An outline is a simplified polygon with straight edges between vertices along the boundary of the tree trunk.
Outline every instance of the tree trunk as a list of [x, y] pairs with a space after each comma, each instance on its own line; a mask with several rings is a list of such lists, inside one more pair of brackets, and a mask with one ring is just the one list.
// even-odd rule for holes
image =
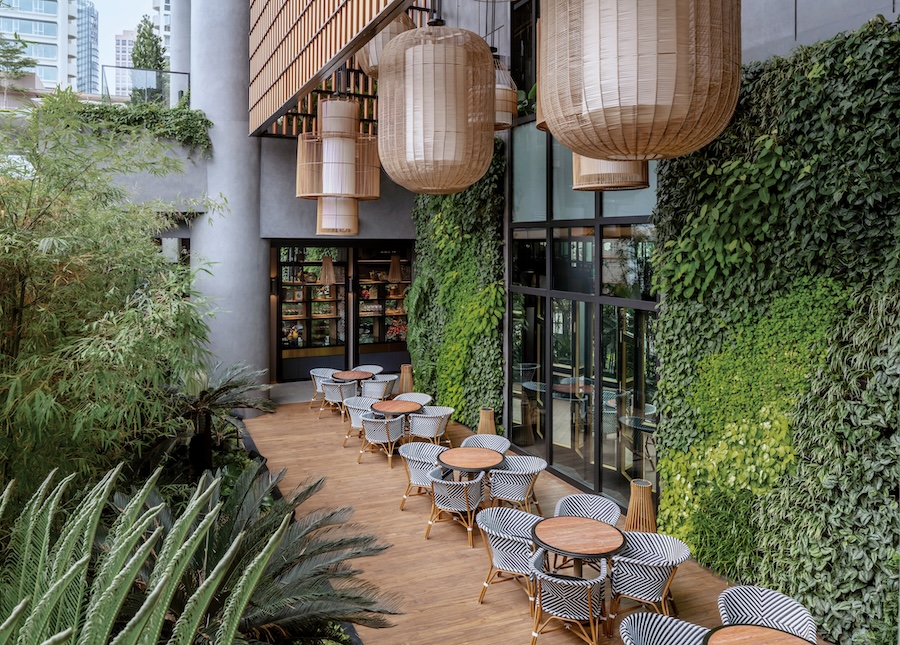
[[194, 418], [194, 434], [190, 441], [189, 450], [189, 456], [191, 465], [195, 475], [198, 477], [206, 470], [212, 470], [213, 466], [212, 461], [212, 415], [208, 412], [199, 412]]

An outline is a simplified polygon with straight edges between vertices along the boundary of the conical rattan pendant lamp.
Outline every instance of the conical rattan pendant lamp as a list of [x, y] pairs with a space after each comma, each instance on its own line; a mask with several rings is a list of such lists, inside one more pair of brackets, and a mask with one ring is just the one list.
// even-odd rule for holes
[[379, 69], [379, 150], [382, 166], [394, 182], [416, 193], [445, 194], [458, 192], [470, 186], [483, 176], [489, 166], [493, 152], [495, 74], [492, 55], [486, 42], [471, 31], [443, 26], [443, 21], [435, 19], [426, 27], [404, 32], [389, 42], [382, 53]]
[[540, 96], [543, 113], [553, 137], [573, 152], [596, 159], [623, 160], [663, 159], [687, 154], [709, 143], [728, 125], [736, 105], [740, 82], [740, 0], [546, 0], [541, 6]]
[[357, 235], [359, 230], [358, 213], [358, 199], [377, 199], [380, 195], [380, 169], [375, 136], [359, 134], [359, 102], [345, 98], [331, 98], [319, 102], [317, 118], [318, 132], [301, 135], [298, 140], [297, 197], [317, 199], [317, 235]]
[[592, 159], [573, 153], [573, 189], [587, 191], [602, 191], [640, 189], [649, 187], [649, 165], [647, 161], [612, 161]]
[[494, 54], [495, 80], [495, 107], [494, 130], [499, 131], [511, 128], [518, 113], [518, 90], [506, 65]]
[[377, 79], [380, 59], [384, 49], [388, 42], [401, 33], [414, 29], [416, 25], [407, 14], [403, 13], [374, 36], [356, 55], [356, 61], [363, 72], [372, 78]]

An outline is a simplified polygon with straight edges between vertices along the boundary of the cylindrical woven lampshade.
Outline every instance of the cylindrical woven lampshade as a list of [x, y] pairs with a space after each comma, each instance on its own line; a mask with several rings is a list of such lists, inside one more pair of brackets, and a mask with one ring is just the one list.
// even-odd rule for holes
[[573, 190], [598, 191], [640, 189], [649, 187], [649, 165], [647, 161], [612, 161], [592, 159], [578, 154], [573, 154]]
[[322, 196], [317, 199], [317, 218], [316, 235], [357, 236], [359, 231], [358, 210], [358, 202], [356, 198]]
[[669, 158], [689, 153], [711, 142], [728, 125], [736, 105], [740, 83], [740, 0], [547, 0], [541, 7], [541, 43], [539, 96], [549, 130], [562, 145], [583, 156], [615, 160], [644, 160]]
[[626, 531], [657, 532], [656, 515], [652, 497], [652, 483], [642, 479], [636, 479], [631, 482], [630, 490], [631, 494], [624, 527]]
[[441, 26], [431, 26], [404, 32], [390, 41], [383, 51], [379, 68], [379, 153], [382, 165], [393, 181], [416, 193], [445, 194], [459, 192], [476, 182], [487, 171], [493, 152], [495, 74], [492, 55], [485, 41], [471, 31]]
[[356, 62], [366, 75], [378, 79], [380, 58], [387, 43], [401, 33], [415, 28], [415, 23], [407, 14], [403, 13], [379, 32], [356, 53]]
[[541, 48], [541, 20], [537, 18], [535, 28], [537, 41], [536, 52], [538, 64], [536, 66], [536, 74], [537, 86], [535, 96], [535, 127], [539, 130], [546, 132], [549, 131], [546, 121], [544, 117], [541, 102], [540, 72]]
[[511, 128], [514, 120], [518, 114], [518, 90], [506, 65], [498, 58], [494, 56], [495, 78], [495, 107], [494, 130], [498, 131]]

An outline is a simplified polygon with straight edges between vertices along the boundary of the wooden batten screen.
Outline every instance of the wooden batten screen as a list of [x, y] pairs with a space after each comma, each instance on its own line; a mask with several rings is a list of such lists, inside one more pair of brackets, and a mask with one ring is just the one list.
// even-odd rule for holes
[[279, 118], [295, 108], [300, 98], [310, 93], [376, 32], [403, 12], [413, 0], [308, 0], [304, 2], [288, 2], [284, 0], [250, 0], [250, 77], [249, 100], [250, 134], [262, 134]]

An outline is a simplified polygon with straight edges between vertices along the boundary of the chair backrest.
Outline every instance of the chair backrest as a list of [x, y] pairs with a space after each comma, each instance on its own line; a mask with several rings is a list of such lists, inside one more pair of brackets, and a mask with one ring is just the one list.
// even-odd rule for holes
[[342, 403], [347, 399], [356, 396], [356, 382], [351, 382], [345, 383], [326, 380], [322, 382], [323, 395], [325, 400], [332, 403]]
[[465, 438], [460, 446], [465, 447], [474, 447], [485, 448], [495, 450], [503, 454], [510, 448], [510, 441], [504, 437], [499, 435], [487, 434], [475, 434]]
[[387, 443], [396, 441], [402, 437], [404, 433], [404, 418], [400, 416], [392, 418], [385, 418], [376, 415], [370, 412], [366, 412], [361, 415], [362, 426], [365, 434], [365, 439], [371, 443]]
[[578, 578], [548, 573], [544, 567], [545, 554], [543, 549], [538, 549], [533, 556], [531, 564], [531, 574], [538, 584], [537, 600], [540, 604], [542, 611], [555, 615], [582, 621], [601, 616], [604, 611], [604, 599], [605, 581], [607, 572], [605, 559], [597, 560], [600, 570], [598, 577], [591, 579]]
[[533, 556], [533, 547], [531, 531], [533, 526], [543, 518], [515, 509], [500, 507], [490, 507], [479, 512], [476, 522], [481, 530], [494, 566], [505, 571], [511, 571], [525, 575], [530, 575], [530, 563]]
[[439, 436], [443, 433], [444, 421], [444, 417], [440, 415], [418, 414], [410, 414], [408, 418], [410, 436], [412, 436], [429, 439], [433, 439]]
[[624, 645], [701, 645], [710, 629], [671, 617], [654, 613], [644, 612], [630, 615], [622, 620], [619, 630]]
[[625, 542], [623, 547], [612, 559], [612, 588], [614, 592], [626, 594], [633, 598], [648, 602], [660, 602], [665, 595], [677, 567], [690, 557], [689, 549], [685, 543], [673, 537], [656, 533], [634, 532], [624, 531]]
[[475, 508], [483, 500], [483, 488], [484, 472], [479, 472], [475, 479], [458, 481], [443, 479], [443, 469], [435, 468], [428, 474], [432, 485], [434, 504], [441, 509], [459, 512], [466, 512]]
[[523, 502], [528, 498], [539, 473], [547, 468], [547, 462], [539, 457], [512, 455], [505, 458], [503, 468], [491, 470], [490, 474], [491, 482], [491, 494], [493, 498], [519, 502]]
[[363, 396], [373, 397], [382, 400], [389, 396], [398, 378], [398, 375], [376, 375], [373, 378], [361, 381], [361, 387]]
[[372, 373], [374, 375], [378, 375], [382, 372], [384, 368], [380, 366], [376, 365], [367, 365], [359, 365], [352, 368], [353, 371], [364, 371]]
[[591, 518], [615, 526], [621, 515], [621, 511], [618, 505], [611, 500], [599, 495], [584, 493], [580, 493], [563, 497], [558, 501], [554, 515], [559, 516], [575, 516]]
[[437, 465], [438, 456], [448, 448], [430, 443], [420, 442], [412, 442], [401, 445], [398, 451], [406, 465], [410, 483], [417, 485], [430, 486], [431, 482], [428, 475]]
[[423, 406], [429, 405], [433, 399], [429, 394], [415, 392], [406, 393], [397, 395], [393, 400], [402, 400], [415, 402]]
[[723, 624], [727, 625], [736, 623], [753, 624], [775, 628], [789, 632], [812, 643], [817, 643], [817, 631], [815, 623], [809, 611], [798, 601], [777, 591], [757, 586], [737, 586], [726, 589], [719, 595], [718, 605]]
[[315, 389], [316, 393], [322, 393], [321, 382], [325, 380], [330, 379], [333, 374], [339, 370], [331, 368], [312, 368], [309, 373]]
[[435, 416], [441, 416], [443, 419], [442, 427], [439, 434], [443, 434], [446, 430], [449, 424], [450, 419], [455, 410], [451, 407], [445, 406], [440, 406], [424, 405], [422, 411], [423, 414]]
[[371, 406], [379, 400], [374, 398], [362, 396], [353, 396], [344, 400], [344, 404], [350, 415], [350, 425], [354, 428], [362, 428], [361, 415], [371, 409]]

